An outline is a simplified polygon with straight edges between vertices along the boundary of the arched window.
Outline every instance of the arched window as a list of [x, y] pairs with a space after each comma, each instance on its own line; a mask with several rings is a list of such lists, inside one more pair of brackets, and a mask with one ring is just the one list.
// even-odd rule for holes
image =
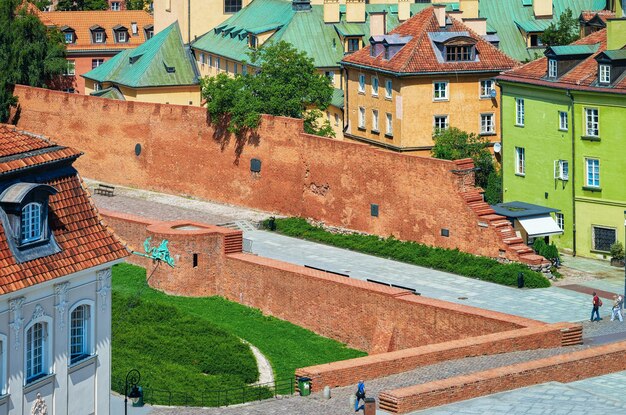
[[92, 354], [92, 347], [91, 310], [91, 306], [87, 304], [82, 304], [73, 309], [70, 316], [71, 321], [70, 340], [70, 365], [84, 359]]
[[30, 327], [26, 333], [26, 383], [29, 383], [49, 374], [48, 349], [48, 323], [44, 322], [37, 322]]
[[41, 239], [42, 234], [41, 223], [41, 214], [42, 208], [40, 203], [29, 203], [22, 209], [21, 220], [21, 239], [22, 243], [32, 242]]

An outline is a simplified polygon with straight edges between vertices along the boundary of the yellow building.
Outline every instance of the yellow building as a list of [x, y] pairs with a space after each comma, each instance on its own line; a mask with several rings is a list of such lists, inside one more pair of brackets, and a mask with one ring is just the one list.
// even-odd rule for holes
[[85, 92], [92, 95], [121, 100], [187, 105], [201, 105], [201, 98], [198, 73], [190, 53], [183, 44], [178, 24], [174, 23], [137, 48], [123, 51], [108, 61], [82, 76], [85, 78]]
[[499, 106], [494, 77], [504, 70], [512, 68], [518, 64], [480, 36], [485, 33], [486, 23], [484, 19], [473, 18], [460, 21], [447, 15], [444, 6], [433, 6], [420, 12], [388, 34], [371, 37], [367, 47], [344, 58], [342, 62], [346, 78], [345, 101], [345, 138], [369, 143], [397, 151], [418, 152], [428, 156], [433, 145], [432, 135], [435, 131], [453, 126], [465, 131], [486, 136], [493, 142], [499, 142]]

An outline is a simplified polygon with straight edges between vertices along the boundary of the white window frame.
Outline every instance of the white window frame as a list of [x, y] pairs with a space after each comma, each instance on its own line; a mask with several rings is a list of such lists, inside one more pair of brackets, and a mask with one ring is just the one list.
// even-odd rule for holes
[[372, 96], [377, 97], [378, 97], [379, 83], [379, 81], [378, 76], [374, 75], [372, 75], [371, 78], [371, 86]]
[[20, 240], [22, 244], [25, 244], [41, 240], [43, 236], [43, 223], [42, 216], [44, 209], [41, 203], [33, 202], [27, 204], [21, 209], [20, 220]]
[[335, 72], [331, 70], [332, 71], [325, 71], [325, 75], [330, 81], [332, 86], [333, 85], [334, 87], [335, 81]]
[[[433, 101], [449, 101], [449, 82], [446, 80], [439, 80], [437, 81], [433, 81]], [[443, 84], [444, 88], [442, 89], [439, 87]]]
[[377, 109], [373, 109], [372, 112], [372, 131], [377, 132], [379, 132], [379, 112]]
[[491, 98], [491, 91], [496, 88], [494, 88], [494, 83], [495, 83], [493, 79], [483, 79], [485, 80], [480, 80], [479, 85], [479, 97], [482, 98]]
[[69, 44], [75, 43], [74, 42], [74, 33], [72, 32], [64, 32], [64, 43]]
[[569, 126], [568, 113], [567, 111], [560, 111], [558, 112], [559, 122], [559, 130], [562, 131], [568, 131]]
[[390, 113], [386, 113], [386, 135], [391, 136], [393, 136], [393, 115]]
[[555, 160], [554, 163], [554, 178], [556, 179], [565, 181], [569, 180], [569, 164], [568, 160]]
[[558, 70], [557, 61], [554, 59], [548, 59], [548, 77], [551, 78], [557, 78]]
[[[95, 354], [95, 329], [94, 318], [95, 302], [91, 300], [81, 300], [76, 303], [70, 308], [70, 312], [68, 314], [69, 322], [68, 326], [69, 328], [68, 333], [69, 337], [68, 341], [69, 355], [69, 365], [73, 365]], [[74, 324], [73, 313], [80, 307], [86, 307], [89, 314], [85, 319], [86, 321], [83, 327], [83, 339], [82, 350], [84, 352], [73, 361], [73, 354]]]
[[121, 2], [111, 2], [111, 10], [114, 11], [120, 11], [121, 9]]
[[563, 231], [565, 230], [564, 225], [564, 216], [562, 213], [556, 212], [555, 213], [555, 220], [560, 229]]
[[128, 38], [127, 33], [125, 30], [120, 30], [116, 32], [118, 44], [119, 43], [126, 43], [128, 42]]
[[364, 107], [359, 107], [358, 110], [358, 128], [363, 129], [367, 128], [366, 127], [366, 111]]
[[75, 68], [76, 64], [75, 60], [71, 59], [68, 59], [67, 62], [66, 71], [65, 75], [68, 76], [75, 76]]
[[518, 126], [523, 127], [525, 124], [525, 100], [522, 98], [515, 98], [515, 110], [516, 118], [515, 125]]
[[[24, 329], [24, 385], [27, 385], [35, 381], [52, 373], [52, 349], [54, 344], [53, 339], [53, 319], [47, 316], [44, 316], [30, 322]], [[30, 330], [37, 324], [42, 324], [42, 346], [41, 357], [42, 361], [41, 366], [41, 371], [33, 374], [28, 378], [29, 371], [28, 346], [28, 337]]]
[[390, 79], [386, 79], [385, 84], [385, 98], [388, 99], [392, 99], [393, 91], [393, 81]]
[[515, 173], [516, 175], [525, 176], [525, 148], [523, 147], [515, 147]]
[[221, 59], [218, 55], [215, 60], [215, 68], [218, 70], [220, 70], [221, 63]]
[[0, 396], [4, 396], [8, 394], [8, 386], [7, 375], [8, 365], [7, 352], [8, 348], [7, 346], [8, 342], [8, 338], [5, 334], [0, 334]]
[[599, 108], [585, 107], [583, 111], [585, 126], [585, 136], [590, 137], [599, 137]]
[[[449, 116], [447, 115], [436, 115], [434, 116], [433, 117], [433, 131], [435, 132], [439, 131], [446, 130], [449, 128]], [[443, 119], [444, 123], [444, 124], [443, 128], [439, 126], [438, 119]]]
[[[585, 187], [596, 188], [600, 188], [601, 183], [601, 179], [600, 160], [597, 158], [589, 157], [585, 157]], [[595, 177], [590, 181], [589, 172], [590, 174], [590, 166], [593, 170], [591, 173], [595, 176], [597, 173], [597, 181]]]
[[[480, 134], [485, 135], [491, 135], [496, 133], [495, 117], [495, 113], [480, 113]], [[489, 118], [490, 122], [486, 122]]]
[[611, 66], [606, 64], [599, 64], [599, 71], [598, 69], [599, 77], [599, 82], [603, 84], [610, 84], [611, 80]]
[[94, 43], [104, 43], [104, 32], [102, 31], [95, 31], [94, 34]]
[[365, 74], [359, 74], [358, 87], [358, 92], [361, 93], [365, 93]]

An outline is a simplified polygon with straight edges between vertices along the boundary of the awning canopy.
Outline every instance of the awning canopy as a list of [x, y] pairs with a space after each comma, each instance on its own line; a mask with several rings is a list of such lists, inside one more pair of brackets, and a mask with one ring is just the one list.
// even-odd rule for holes
[[563, 232], [554, 220], [548, 213], [544, 215], [534, 216], [531, 217], [517, 218], [520, 224], [525, 230], [529, 236], [534, 238], [551, 235], [562, 234]]

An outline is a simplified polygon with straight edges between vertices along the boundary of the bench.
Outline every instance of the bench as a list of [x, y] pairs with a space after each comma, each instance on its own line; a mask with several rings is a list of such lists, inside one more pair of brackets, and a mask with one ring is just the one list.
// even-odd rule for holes
[[103, 184], [99, 184], [97, 188], [95, 188], [94, 193], [96, 194], [100, 194], [106, 196], [114, 196], [114, 193], [115, 187], [113, 186]]

